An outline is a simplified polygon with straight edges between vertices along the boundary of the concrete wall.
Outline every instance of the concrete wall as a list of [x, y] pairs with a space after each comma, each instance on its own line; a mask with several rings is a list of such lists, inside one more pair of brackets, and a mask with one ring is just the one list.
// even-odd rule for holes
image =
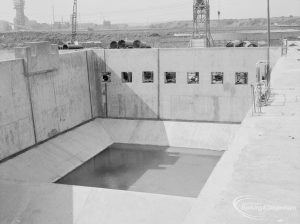
[[91, 96], [92, 114], [94, 118], [96, 117], [103, 116], [106, 114], [106, 110], [105, 99], [103, 96], [105, 94], [101, 93], [105, 90], [105, 88], [101, 88], [101, 73], [105, 71], [106, 68], [105, 63], [105, 58], [104, 60], [105, 53], [104, 49], [102, 50], [101, 50], [97, 49], [99, 50], [87, 50], [87, 63], [88, 71]]
[[[92, 115], [97, 116], [98, 111], [96, 100], [98, 99], [97, 94], [99, 86], [96, 82], [96, 72], [98, 68], [98, 61], [94, 62], [87, 59], [91, 58], [92, 53], [84, 51], [59, 55], [56, 47], [50, 46], [50, 43], [31, 43], [28, 47], [16, 49], [16, 57], [21, 59], [0, 62], [0, 160], [5, 158], [28, 147], [47, 139], [82, 123], [92, 119]], [[94, 101], [91, 104], [91, 96]]]
[[25, 148], [35, 144], [33, 125], [30, 106], [29, 96], [23, 69], [23, 60], [12, 60], [10, 61], [6, 61], [0, 62], [0, 160]]
[[[251, 100], [250, 95], [250, 85], [255, 82], [256, 72], [256, 63], [261, 60], [266, 60], [267, 56], [267, 48], [209, 48], [211, 49], [199, 48], [195, 49], [189, 48], [187, 49], [153, 49], [105, 50], [104, 56], [100, 54], [100, 60], [104, 60], [106, 64], [106, 71], [112, 72], [112, 83], [102, 84], [101, 90], [102, 99], [108, 103], [102, 105], [102, 111], [106, 111], [101, 117], [120, 118], [164, 119], [177, 120], [210, 121], [217, 122], [241, 122], [246, 113], [250, 107]], [[247, 85], [235, 86], [235, 72], [248, 72], [249, 80]], [[223, 85], [211, 85], [211, 72], [218, 72], [224, 72], [224, 81]], [[187, 85], [187, 72], [200, 72], [200, 84]], [[164, 72], [172, 72], [177, 72], [177, 80], [176, 84], [164, 84]], [[154, 71], [154, 83], [142, 83], [142, 71]], [[121, 83], [121, 72], [133, 72], [133, 83]], [[271, 51], [271, 60], [273, 65], [280, 56], [280, 48], [273, 48]]]
[[89, 85], [87, 67], [86, 52], [81, 52], [72, 53], [60, 55], [59, 71], [57, 71], [31, 76], [29, 77], [30, 89], [32, 98], [33, 112], [37, 137], [38, 142], [58, 134], [92, 118], [91, 111], [91, 105], [89, 91]]
[[[160, 77], [164, 77], [164, 72], [172, 71], [177, 73], [177, 77], [176, 84], [164, 84], [164, 78], [160, 78], [160, 118], [165, 119], [197, 120], [208, 121], [241, 122], [250, 107], [251, 101], [251, 96], [250, 85], [255, 83], [256, 79], [256, 63], [266, 58], [266, 50], [261, 48], [221, 48], [199, 49], [192, 48], [188, 49], [164, 49], [160, 50]], [[235, 72], [248, 72], [248, 85], [235, 85]], [[224, 77], [223, 84], [211, 84], [211, 72], [224, 72]], [[199, 72], [199, 84], [187, 84], [187, 72]]]
[[[0, 160], [4, 158], [89, 120], [96, 117], [144, 119], [188, 120], [199, 121], [226, 122], [240, 122], [250, 106], [250, 84], [255, 81], [255, 62], [266, 58], [266, 49], [255, 48], [241, 49], [215, 49], [140, 49], [118, 50], [98, 50], [80, 51], [58, 55], [57, 47], [46, 43], [31, 43], [28, 47], [16, 49], [16, 56], [22, 59], [0, 62]], [[238, 72], [249, 72], [249, 84], [244, 86], [234, 86], [234, 73]], [[219, 71], [224, 72], [224, 85], [210, 85], [211, 71]], [[177, 72], [177, 84], [164, 84], [164, 74], [167, 70]], [[200, 83], [192, 85], [187, 84], [186, 72], [200, 72]], [[154, 83], [142, 83], [142, 71], [154, 71]], [[121, 72], [133, 72], [133, 83], [121, 83]], [[105, 71], [112, 72], [112, 83], [101, 83], [101, 74]], [[279, 57], [280, 50], [273, 49], [271, 53], [273, 62]], [[200, 127], [201, 136], [206, 128]]]
[[[138, 50], [106, 50], [105, 53], [106, 71], [112, 73], [112, 82], [107, 84], [107, 113], [108, 117], [129, 118], [149, 118], [156, 119], [158, 115], [158, 49], [140, 49]], [[154, 71], [154, 83], [142, 83], [142, 75], [143, 71]], [[122, 83], [121, 74], [123, 72], [132, 72], [133, 79], [132, 83]]]

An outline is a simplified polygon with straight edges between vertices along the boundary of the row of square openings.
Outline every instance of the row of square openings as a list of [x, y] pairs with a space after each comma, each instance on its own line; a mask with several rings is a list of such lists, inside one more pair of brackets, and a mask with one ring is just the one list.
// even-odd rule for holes
[[[236, 72], [235, 75], [235, 84], [237, 85], [244, 84], [248, 84], [248, 72]], [[224, 77], [224, 73], [222, 72], [211, 72], [211, 84], [223, 84]], [[187, 75], [187, 84], [199, 84], [199, 72], [188, 72]], [[164, 81], [167, 85], [168, 84], [176, 83], [176, 72], [165, 72], [164, 75]], [[142, 82], [145, 83], [153, 83], [154, 81], [154, 73], [150, 71], [145, 71], [144, 73], [143, 71]], [[133, 78], [132, 77], [132, 72], [123, 72], [121, 73], [122, 83], [132, 83]], [[106, 83], [111, 82], [111, 72], [103, 72], [102, 75], [102, 82]]]

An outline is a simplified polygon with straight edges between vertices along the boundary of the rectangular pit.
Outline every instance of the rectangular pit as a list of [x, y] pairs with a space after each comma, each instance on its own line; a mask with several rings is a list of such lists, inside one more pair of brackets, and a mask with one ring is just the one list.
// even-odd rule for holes
[[142, 192], [171, 195], [190, 197], [197, 197], [201, 190], [223, 153], [222, 151], [217, 151], [198, 149], [181, 148], [158, 146], [135, 145], [129, 144], [114, 144], [109, 147], [68, 174], [56, 182], [62, 184], [86, 186], [104, 188]]

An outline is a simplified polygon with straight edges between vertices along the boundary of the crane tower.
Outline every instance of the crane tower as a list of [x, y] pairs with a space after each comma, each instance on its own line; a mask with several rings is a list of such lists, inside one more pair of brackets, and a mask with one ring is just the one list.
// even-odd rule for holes
[[201, 31], [204, 31], [204, 36], [206, 43], [206, 47], [210, 47], [214, 45], [213, 39], [211, 35], [210, 28], [210, 7], [209, 0], [194, 0], [193, 5], [193, 37], [194, 39], [201, 38]]
[[74, 44], [75, 40], [76, 42], [77, 30], [77, 0], [74, 0], [73, 6], [72, 21], [72, 30], [71, 39], [71, 43]]
[[12, 1], [14, 2], [14, 8], [16, 11], [16, 16], [14, 20], [15, 28], [16, 29], [18, 29], [24, 27], [26, 22], [24, 10], [25, 6], [25, 0], [16, 0]]

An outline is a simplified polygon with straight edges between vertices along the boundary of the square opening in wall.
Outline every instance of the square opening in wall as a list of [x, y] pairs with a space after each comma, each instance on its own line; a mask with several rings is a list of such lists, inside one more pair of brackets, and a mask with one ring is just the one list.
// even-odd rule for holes
[[122, 82], [125, 83], [132, 83], [132, 72], [124, 72], [120, 73], [122, 74]]
[[187, 83], [190, 84], [199, 84], [199, 72], [188, 72], [187, 75]]
[[211, 81], [212, 84], [223, 84], [223, 80], [224, 74], [223, 72], [212, 72], [211, 75], [212, 80]]
[[176, 72], [165, 72], [165, 83], [169, 84], [170, 83], [176, 83]]
[[235, 77], [236, 77], [235, 80], [236, 78], [235, 83], [236, 85], [240, 85], [247, 84], [248, 82], [248, 73], [246, 72], [236, 72]]
[[101, 77], [101, 82], [106, 83], [111, 82], [111, 72], [102, 72]]
[[144, 71], [143, 74], [143, 83], [153, 83], [154, 81], [154, 76], [152, 71]]

